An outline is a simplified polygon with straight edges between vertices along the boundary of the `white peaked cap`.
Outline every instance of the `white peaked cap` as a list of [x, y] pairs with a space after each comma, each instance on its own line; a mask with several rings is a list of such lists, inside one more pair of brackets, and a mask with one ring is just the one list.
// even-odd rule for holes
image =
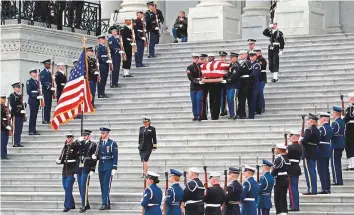
[[195, 167], [191, 167], [193, 168], [189, 168], [189, 172], [200, 173], [199, 169]]

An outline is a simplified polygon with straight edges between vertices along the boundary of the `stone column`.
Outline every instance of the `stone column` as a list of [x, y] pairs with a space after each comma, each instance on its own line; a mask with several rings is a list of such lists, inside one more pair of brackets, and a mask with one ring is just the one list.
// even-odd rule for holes
[[233, 39], [240, 38], [241, 34], [240, 19], [241, 18], [240, 11], [231, 4], [226, 0], [201, 0], [199, 4], [194, 8], [190, 8], [188, 18], [188, 41], [196, 41], [219, 40], [229, 40]]
[[261, 1], [246, 1], [246, 6], [243, 10], [244, 12], [242, 15], [242, 39], [257, 38], [262, 38], [264, 37], [262, 33], [264, 29], [268, 27], [269, 23], [270, 1], [271, 0], [265, 0]]
[[160, 11], [161, 10], [165, 20], [164, 21], [163, 25], [162, 23], [160, 30], [161, 30], [160, 34], [161, 33], [160, 43], [171, 43], [172, 41], [173, 40], [168, 28], [168, 26], [166, 24], [167, 20], [166, 19], [166, 4], [167, 4], [166, 0], [158, 0], [157, 2], [156, 0], [157, 7]]
[[124, 19], [127, 17], [131, 17], [132, 18], [136, 17], [136, 14], [137, 10], [142, 10], [146, 11], [147, 9], [146, 2], [148, 1], [136, 0], [123, 0], [122, 5], [121, 3], [121, 8], [119, 11], [117, 23], [124, 23]]
[[340, 21], [340, 2], [338, 1], [325, 1], [323, 2], [325, 13], [325, 15], [326, 33], [341, 33], [342, 31], [342, 27]]
[[319, 1], [303, 0], [279, 0], [277, 4], [275, 15], [275, 19], [278, 23], [279, 28], [286, 36], [299, 35], [317, 35], [325, 33], [325, 26], [324, 15], [323, 2]]
[[102, 19], [109, 19], [111, 18], [111, 14], [116, 10], [118, 11], [121, 7], [122, 0], [113, 1], [109, 1], [106, 0], [102, 1], [101, 2], [101, 7], [102, 15]]

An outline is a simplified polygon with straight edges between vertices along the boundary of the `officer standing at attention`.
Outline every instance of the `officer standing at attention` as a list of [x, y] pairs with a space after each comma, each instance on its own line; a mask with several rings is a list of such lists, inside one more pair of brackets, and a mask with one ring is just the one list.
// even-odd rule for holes
[[341, 163], [342, 155], [343, 151], [345, 147], [345, 142], [344, 135], [345, 125], [344, 121], [341, 117], [342, 108], [334, 106], [333, 109], [333, 116], [334, 120], [331, 125], [331, 126], [333, 130], [333, 135], [331, 139], [331, 143], [333, 150], [331, 158], [332, 175], [333, 179], [333, 184], [331, 185], [343, 185], [342, 172], [342, 161]]
[[271, 195], [274, 185], [275, 182], [273, 177], [271, 173], [270, 172], [271, 168], [273, 165], [270, 161], [264, 160], [262, 165], [263, 167], [263, 176], [260, 177], [260, 184], [259, 182], [260, 189], [260, 193], [258, 197], [257, 202], [258, 214], [261, 215], [269, 215], [270, 213], [270, 208], [272, 208], [272, 202]]
[[126, 59], [123, 63], [122, 67], [123, 69], [123, 78], [126, 77], [133, 77], [130, 73], [132, 58], [133, 45], [135, 45], [137, 44], [133, 44], [132, 27], [131, 18], [125, 18], [125, 25], [122, 27], [121, 32]]
[[183, 190], [179, 184], [180, 178], [182, 175], [182, 173], [174, 169], [170, 169], [171, 178], [172, 186], [167, 190], [167, 194], [164, 203], [166, 206], [166, 215], [180, 215], [182, 214], [181, 205], [183, 198]]
[[244, 215], [257, 215], [256, 199], [258, 196], [260, 192], [260, 188], [258, 184], [253, 177], [256, 170], [255, 168], [246, 165], [244, 170], [245, 174], [245, 180], [243, 183], [243, 192], [241, 198], [242, 203], [241, 214]]
[[98, 165], [98, 171], [101, 189], [102, 199], [102, 207], [98, 210], [107, 210], [111, 209], [110, 204], [110, 200], [109, 196], [111, 184], [113, 178], [117, 171], [118, 157], [118, 147], [116, 142], [109, 138], [109, 132], [112, 131], [108, 128], [102, 127], [100, 129], [101, 133], [100, 142], [99, 140], [95, 154], [91, 155], [93, 160], [99, 160]]
[[259, 93], [259, 89], [261, 72], [261, 67], [257, 61], [257, 52], [251, 51], [249, 54], [252, 68], [252, 72], [251, 72], [250, 76], [252, 80], [252, 84], [250, 88], [250, 97], [251, 101], [248, 106], [249, 108], [249, 119], [254, 119], [255, 113], [256, 112], [257, 98]]
[[14, 93], [10, 94], [9, 98], [9, 102], [11, 107], [11, 115], [13, 126], [14, 143], [13, 147], [24, 147], [21, 143], [21, 138], [23, 126], [23, 124], [25, 120], [25, 109], [23, 101], [23, 95], [21, 95], [21, 84], [19, 81], [18, 83], [14, 83], [12, 86], [14, 90]]
[[73, 187], [75, 180], [76, 164], [79, 157], [79, 150], [76, 140], [74, 143], [74, 135], [70, 133], [66, 135], [66, 140], [63, 147], [61, 151], [61, 155], [60, 156], [56, 161], [57, 164], [63, 164], [62, 177], [62, 182], [65, 193], [64, 208], [63, 212], [67, 212], [72, 209], [75, 209], [75, 203], [74, 198], [72, 193], [73, 191]]
[[58, 70], [55, 74], [55, 81], [57, 89], [56, 91], [57, 95], [57, 103], [59, 100], [61, 95], [67, 81], [67, 78], [63, 69], [63, 68], [65, 64], [63, 63], [59, 63], [57, 64]]
[[[221, 86], [221, 101], [220, 112], [220, 116], [226, 116], [227, 114], [226, 108], [227, 92], [226, 92], [227, 90], [225, 85], [223, 83]], [[220, 60], [218, 61], [225, 63], [226, 63], [226, 59], [227, 53], [223, 51], [221, 51], [219, 52]]]
[[84, 213], [86, 210], [90, 209], [90, 205], [88, 199], [88, 187], [90, 179], [94, 174], [96, 166], [97, 161], [93, 159], [96, 151], [97, 146], [96, 143], [95, 143], [90, 140], [90, 136], [92, 132], [93, 131], [87, 130], [83, 130], [83, 138], [79, 138], [79, 157], [77, 165], [78, 166], [78, 170], [77, 175], [80, 194], [81, 198], [82, 206], [80, 210], [80, 213]]
[[231, 52], [230, 55], [230, 61], [231, 61], [228, 73], [225, 77], [226, 84], [225, 85], [227, 96], [227, 101], [228, 105], [229, 113], [230, 114], [229, 119], [237, 119], [237, 99], [240, 87], [240, 81], [241, 79], [239, 66], [238, 59], [238, 54], [236, 53]]
[[29, 72], [31, 76], [31, 77], [26, 83], [26, 89], [28, 97], [28, 102], [30, 111], [29, 122], [29, 135], [39, 135], [39, 134], [36, 129], [37, 116], [38, 114], [40, 102], [39, 98], [39, 85], [37, 75], [37, 70], [32, 68]]
[[296, 131], [297, 132], [292, 132], [290, 133], [290, 137], [291, 145], [288, 145], [287, 149], [288, 153], [288, 156], [290, 164], [291, 164], [288, 170], [289, 182], [289, 195], [290, 211], [299, 211], [299, 189], [298, 187], [299, 177], [301, 174], [301, 169], [299, 165], [300, 161], [302, 158], [303, 153], [303, 149], [301, 145], [299, 143], [300, 132]]
[[141, 202], [141, 206], [143, 207], [145, 212], [144, 214], [147, 215], [162, 215], [162, 212], [160, 206], [162, 201], [163, 195], [161, 189], [156, 185], [160, 182], [158, 178], [160, 176], [159, 175], [153, 172], [149, 171], [148, 172], [146, 176], [146, 180], [149, 187], [146, 188], [144, 192], [144, 196]]
[[256, 40], [254, 39], [248, 39], [247, 42], [248, 40], [249, 49], [247, 53], [250, 54], [250, 52], [256, 51], [254, 50], [256, 45]]
[[144, 178], [148, 170], [148, 163], [151, 153], [157, 149], [157, 146], [156, 131], [155, 127], [151, 126], [151, 118], [146, 116], [143, 116], [143, 126], [140, 127], [139, 132], [139, 140], [138, 144], [139, 154], [141, 158], [141, 162], [143, 163], [143, 170]]
[[118, 36], [118, 31], [119, 26], [113, 25], [110, 29], [112, 34], [109, 38], [108, 40], [112, 62], [113, 68], [111, 76], [112, 79], [111, 82], [112, 83], [111, 88], [117, 88], [118, 86], [120, 69], [121, 59], [121, 54], [124, 51], [120, 50], [120, 42], [121, 42]]
[[300, 138], [300, 142], [302, 145], [304, 149], [303, 159], [305, 176], [307, 185], [307, 192], [303, 193], [303, 195], [317, 195], [317, 175], [316, 170], [317, 148], [320, 141], [320, 132], [317, 127], [317, 125], [318, 117], [310, 113], [309, 114], [308, 119], [308, 123], [309, 127], [305, 130], [303, 139]]
[[220, 215], [222, 214], [221, 209], [222, 208], [225, 201], [225, 194], [223, 188], [221, 188], [220, 183], [220, 178], [221, 174], [216, 172], [214, 173], [210, 173], [210, 182], [212, 186], [206, 189], [206, 193], [204, 197], [205, 207], [205, 215]]
[[143, 12], [142, 10], [138, 10], [136, 14], [138, 16], [137, 17], [134, 21], [134, 27], [135, 39], [137, 48], [137, 52], [135, 54], [135, 61], [136, 67], [146, 67], [143, 63], [144, 50], [146, 43], [146, 36], [145, 38], [146, 33], [144, 27], [143, 19], [142, 21], [143, 16]]
[[265, 108], [264, 89], [267, 82], [267, 70], [266, 72], [267, 66], [267, 62], [263, 56], [262, 57], [261, 49], [254, 49], [254, 50], [257, 54], [257, 61], [261, 67], [260, 83], [259, 86], [257, 96], [257, 102], [256, 113], [259, 114], [263, 113], [265, 112]]
[[100, 81], [99, 71], [97, 70], [96, 59], [94, 56], [94, 52], [92, 47], [88, 47], [87, 46], [86, 51], [88, 58], [88, 79], [90, 87], [90, 91], [92, 96], [92, 104], [95, 108], [94, 102], [96, 93], [97, 83], [98, 82]]
[[146, 23], [146, 28], [149, 39], [148, 54], [148, 58], [156, 57], [155, 54], [155, 46], [157, 43], [159, 35], [159, 31], [158, 20], [155, 18], [157, 17], [154, 12], [156, 9], [154, 2], [147, 2], [147, 5], [148, 9], [145, 14], [144, 17], [144, 19]]
[[286, 146], [282, 144], [278, 144], [275, 149], [275, 152], [277, 156], [275, 159], [274, 164], [272, 171], [272, 175], [273, 175], [275, 179], [274, 196], [275, 206], [276, 210], [276, 214], [287, 214], [288, 210], [287, 201], [287, 192], [289, 183], [288, 178], [288, 168], [290, 167], [290, 163], [288, 158], [286, 154], [286, 150], [287, 148]]
[[205, 189], [203, 184], [198, 177], [199, 177], [199, 169], [198, 169], [194, 167], [189, 169], [188, 176], [190, 180], [186, 185], [186, 186], [183, 192], [184, 193], [183, 197], [183, 201], [185, 206], [185, 215], [204, 215], [204, 205], [203, 201], [204, 197], [204, 193]]
[[240, 170], [239, 168], [229, 167], [229, 169], [228, 178], [231, 183], [227, 186], [225, 200], [225, 215], [240, 215], [240, 206], [241, 196], [243, 192], [243, 188], [239, 181], [236, 180], [239, 178]]
[[321, 125], [319, 129], [320, 133], [320, 142], [318, 146], [318, 155], [317, 166], [318, 172], [320, 179], [322, 191], [317, 194], [330, 194], [331, 192], [331, 186], [329, 168], [329, 164], [330, 158], [332, 154], [332, 149], [330, 141], [333, 135], [333, 130], [331, 127], [329, 122], [330, 118], [330, 113], [329, 113], [324, 112], [319, 114], [320, 118], [319, 121]]
[[199, 83], [202, 78], [202, 73], [199, 64], [198, 65], [199, 59], [199, 54], [192, 54], [193, 59], [193, 63], [187, 67], [187, 71], [186, 71], [188, 79], [190, 80], [190, 95], [192, 103], [193, 122], [197, 120], [201, 121], [202, 119], [202, 112], [203, 106], [202, 108], [203, 102], [203, 86]]
[[8, 108], [5, 104], [6, 102], [6, 95], [2, 95], [0, 100], [1, 102], [1, 159], [9, 159], [7, 156], [7, 147], [9, 136], [9, 134], [12, 130], [10, 123], [9, 109]]
[[345, 135], [346, 147], [345, 145], [346, 153], [347, 157], [349, 161], [349, 165], [347, 169], [345, 170], [354, 170], [354, 92], [348, 94], [350, 106], [346, 109], [344, 119], [345, 124], [346, 124]]
[[51, 64], [51, 60], [49, 59], [42, 62], [43, 63], [45, 68], [40, 72], [40, 80], [42, 88], [42, 92], [44, 99], [45, 106], [44, 109], [44, 119], [42, 123], [43, 124], [48, 124], [50, 123], [50, 119], [52, 103], [52, 97], [55, 90], [56, 89], [52, 87], [52, 75], [50, 71], [49, 71]]
[[98, 84], [98, 89], [97, 87], [98, 93], [98, 98], [108, 98], [105, 93], [105, 89], [107, 81], [109, 70], [109, 64], [107, 63], [108, 59], [108, 53], [106, 45], [105, 47], [105, 42], [106, 38], [105, 35], [102, 35], [98, 36], [98, 43], [99, 43], [96, 50], [96, 54], [98, 62], [97, 65], [99, 67], [100, 77], [100, 81]]
[[246, 98], [249, 105], [251, 102], [251, 98], [250, 100], [249, 92], [251, 85], [250, 75], [252, 71], [252, 67], [250, 61], [247, 60], [247, 53], [245, 50], [241, 50], [243, 51], [240, 51], [240, 58], [241, 58], [239, 62], [240, 66], [239, 65], [240, 70], [241, 82], [238, 99], [239, 102], [238, 106], [238, 110], [240, 118], [241, 119], [245, 119], [246, 117]]

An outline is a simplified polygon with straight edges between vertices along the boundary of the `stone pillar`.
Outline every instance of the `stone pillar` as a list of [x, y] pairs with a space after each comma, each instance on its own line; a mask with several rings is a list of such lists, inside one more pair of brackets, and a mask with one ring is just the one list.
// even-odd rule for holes
[[230, 40], [242, 37], [241, 36], [240, 17], [241, 19], [240, 11], [231, 4], [226, 0], [201, 0], [199, 4], [194, 8], [189, 8], [188, 23], [188, 41], [196, 41], [219, 40]]
[[110, 19], [111, 17], [111, 15], [116, 9], [118, 12], [121, 7], [122, 0], [118, 0], [116, 1], [101, 1], [101, 7], [102, 15], [102, 19]]
[[341, 33], [342, 31], [342, 27], [340, 21], [340, 2], [338, 1], [325, 1], [323, 2], [325, 13], [325, 15], [326, 33]]
[[257, 38], [262, 38], [264, 37], [262, 33], [264, 29], [268, 27], [269, 23], [270, 1], [271, 0], [266, 0], [262, 1], [246, 1], [246, 6], [243, 10], [244, 12], [242, 15], [242, 39]]
[[323, 2], [319, 1], [303, 0], [279, 0], [277, 4], [275, 15], [275, 19], [278, 23], [279, 28], [286, 36], [299, 35], [319, 35], [325, 33], [325, 26], [324, 15]]
[[164, 23], [161, 25], [160, 32], [161, 36], [160, 39], [160, 43], [171, 43], [172, 41], [173, 40], [168, 28], [168, 26], [166, 24], [167, 20], [166, 19], [166, 0], [159, 0], [156, 2], [158, 10], [161, 10], [165, 20], [164, 19]]
[[121, 8], [119, 11], [117, 23], [124, 23], [124, 19], [127, 17], [131, 17], [132, 18], [136, 17], [136, 14], [137, 10], [142, 10], [146, 11], [147, 9], [146, 2], [148, 1], [136, 0], [123, 0], [122, 5], [121, 3]]

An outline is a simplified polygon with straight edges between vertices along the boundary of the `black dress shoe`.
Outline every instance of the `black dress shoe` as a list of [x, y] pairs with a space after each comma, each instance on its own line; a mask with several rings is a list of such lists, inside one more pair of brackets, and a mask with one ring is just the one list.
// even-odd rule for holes
[[46, 121], [42, 121], [42, 124], [50, 124], [50, 122]]
[[71, 210], [68, 208], [64, 208], [62, 212], [67, 212]]
[[35, 131], [34, 135], [40, 135], [40, 133], [36, 132]]
[[195, 117], [191, 120], [193, 121], [197, 121], [199, 119]]
[[98, 95], [98, 98], [104, 98], [104, 96], [102, 95]]
[[320, 191], [322, 192], [318, 192], [318, 194], [329, 194], [328, 191], [324, 190]]
[[29, 132], [28, 135], [35, 135], [34, 132]]
[[10, 159], [7, 157], [4, 157], [0, 159], [5, 160]]
[[111, 88], [118, 88], [118, 85], [112, 85]]
[[109, 96], [105, 95], [102, 96], [105, 98], [109, 98]]
[[141, 67], [147, 67], [147, 66], [143, 64], [141, 65], [139, 66]]
[[178, 40], [174, 40], [173, 43], [178, 43]]
[[85, 207], [80, 208], [79, 214], [80, 213], [84, 213], [85, 211], [91, 209], [87, 206]]
[[20, 144], [15, 144], [17, 145], [13, 145], [13, 147], [24, 147], [24, 146]]
[[261, 113], [264, 113], [265, 111], [265, 109], [262, 109]]
[[107, 210], [111, 209], [110, 206], [104, 205], [103, 204], [99, 210]]
[[274, 82], [278, 82], [278, 79], [272, 79], [271, 82], [276, 83]]
[[200, 120], [208, 120], [208, 118], [206, 117], [200, 117]]
[[342, 183], [343, 184], [336, 183], [331, 184], [334, 186], [342, 186], [344, 184]]
[[317, 193], [316, 193], [315, 193], [306, 192], [301, 194], [305, 195], [317, 195]]
[[129, 74], [124, 77], [135, 77], [133, 75]]

